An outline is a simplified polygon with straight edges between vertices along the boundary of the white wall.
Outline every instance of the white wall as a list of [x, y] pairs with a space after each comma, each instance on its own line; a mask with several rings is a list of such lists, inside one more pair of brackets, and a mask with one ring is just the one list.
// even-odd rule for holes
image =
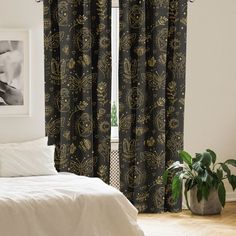
[[5, 28], [23, 28], [31, 30], [31, 101], [31, 110], [32, 116], [29, 118], [0, 118], [0, 143], [7, 142], [27, 140], [44, 136], [44, 86], [43, 49], [43, 3], [38, 4], [33, 0], [0, 0], [0, 29]]
[[[188, 19], [187, 76], [186, 106], [185, 119], [185, 149], [192, 153], [203, 151], [207, 148], [211, 148], [216, 151], [222, 161], [229, 158], [236, 158], [236, 0], [196, 0], [194, 4], [189, 4]], [[236, 200], [236, 191], [234, 195], [228, 185], [228, 199], [232, 199]]]

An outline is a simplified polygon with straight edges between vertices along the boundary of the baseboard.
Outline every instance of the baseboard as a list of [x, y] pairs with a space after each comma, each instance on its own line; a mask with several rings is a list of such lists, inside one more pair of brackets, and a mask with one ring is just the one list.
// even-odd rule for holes
[[[226, 195], [226, 202], [236, 202], [236, 191], [234, 192], [227, 192]], [[183, 195], [182, 209], [187, 209], [187, 208], [186, 202], [184, 197]]]

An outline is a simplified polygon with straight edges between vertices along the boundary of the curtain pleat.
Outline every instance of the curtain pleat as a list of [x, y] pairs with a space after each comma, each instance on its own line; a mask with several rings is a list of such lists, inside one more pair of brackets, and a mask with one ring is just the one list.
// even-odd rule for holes
[[56, 150], [55, 161], [58, 171], [66, 171], [81, 175], [101, 177], [100, 178], [109, 183], [110, 161], [110, 131], [111, 123], [110, 119], [111, 81], [111, 2], [108, 0], [44, 0], [45, 74], [45, 93], [46, 133], [49, 139], [49, 145], [56, 145]]
[[181, 198], [176, 202], [171, 198], [171, 179], [166, 187], [162, 178], [165, 168], [178, 159], [178, 150], [183, 149], [183, 123], [185, 88], [186, 37], [187, 0], [120, 0], [120, 36], [119, 93], [120, 120], [119, 139], [121, 190], [140, 212], [180, 211], [181, 207]]

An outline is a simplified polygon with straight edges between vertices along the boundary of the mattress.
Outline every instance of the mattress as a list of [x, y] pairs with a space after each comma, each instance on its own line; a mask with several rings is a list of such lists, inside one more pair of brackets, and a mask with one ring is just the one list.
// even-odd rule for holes
[[0, 236], [96, 236], [144, 236], [143, 232], [137, 224], [137, 211], [124, 195], [114, 188], [105, 184], [104, 182], [97, 178], [91, 178], [69, 174], [57, 174], [59, 175], [28, 177], [0, 178]]

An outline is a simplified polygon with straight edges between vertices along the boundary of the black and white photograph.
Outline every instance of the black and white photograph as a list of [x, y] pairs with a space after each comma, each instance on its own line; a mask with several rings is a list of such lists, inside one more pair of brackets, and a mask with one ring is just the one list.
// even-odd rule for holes
[[0, 29], [0, 117], [9, 117], [30, 116], [30, 53], [30, 31], [27, 29]]
[[24, 75], [23, 71], [24, 65], [24, 45], [23, 41], [5, 40], [0, 40], [0, 106], [24, 105]]

